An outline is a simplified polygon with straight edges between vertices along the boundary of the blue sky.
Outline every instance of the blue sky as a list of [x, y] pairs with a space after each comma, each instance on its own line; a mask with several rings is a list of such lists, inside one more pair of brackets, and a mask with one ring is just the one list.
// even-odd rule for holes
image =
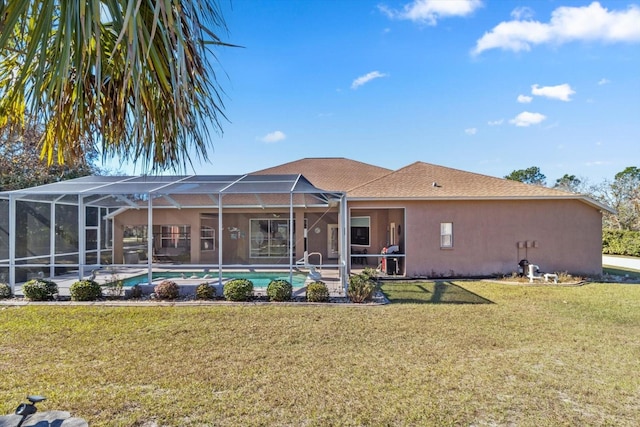
[[195, 160], [192, 172], [200, 174], [241, 174], [306, 157], [345, 157], [393, 169], [420, 161], [501, 177], [516, 169], [539, 166], [550, 184], [567, 172], [596, 184], [629, 166], [640, 166], [640, 1], [506, 0], [371, 0], [269, 0], [220, 0], [229, 30], [225, 40], [245, 47], [218, 50], [218, 79], [225, 92], [225, 111], [230, 121], [223, 123], [223, 136], [213, 135], [213, 147], [208, 165]]

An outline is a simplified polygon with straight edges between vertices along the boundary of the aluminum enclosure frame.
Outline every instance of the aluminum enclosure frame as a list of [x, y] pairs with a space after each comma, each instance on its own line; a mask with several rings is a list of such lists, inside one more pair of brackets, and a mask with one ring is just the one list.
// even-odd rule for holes
[[[218, 230], [222, 230], [222, 215], [225, 209], [288, 209], [290, 225], [294, 219], [294, 208], [313, 208], [336, 209], [338, 214], [340, 255], [337, 263], [324, 266], [338, 268], [342, 286], [346, 288], [348, 251], [346, 194], [342, 192], [328, 191], [316, 188], [302, 174], [278, 175], [247, 174], [243, 175], [124, 176], [90, 176], [13, 191], [0, 192], [0, 200], [8, 200], [8, 259], [0, 259], [0, 268], [9, 268], [9, 283], [14, 293], [16, 284], [16, 231], [17, 201], [51, 203], [50, 228], [51, 236], [49, 254], [32, 257], [40, 259], [49, 258], [48, 263], [21, 263], [19, 267], [49, 268], [50, 277], [54, 277], [56, 266], [77, 267], [79, 281], [91, 270], [102, 267], [100, 256], [102, 245], [98, 242], [97, 255], [97, 264], [88, 264], [86, 258], [86, 236], [85, 209], [89, 207], [101, 208], [109, 213], [99, 219], [113, 220], [118, 214], [130, 209], [147, 210], [147, 224], [150, 237], [152, 236], [154, 209], [182, 209], [197, 208], [218, 209]], [[78, 206], [78, 263], [56, 265], [55, 230], [56, 226], [55, 205]], [[296, 265], [293, 249], [293, 227], [289, 227], [289, 263], [276, 265], [289, 268], [290, 280]], [[222, 268], [223, 243], [220, 239], [218, 254], [219, 279], [222, 280]], [[152, 280], [153, 259], [148, 255], [147, 262], [149, 284]], [[148, 254], [152, 253], [153, 237], [148, 239]]]

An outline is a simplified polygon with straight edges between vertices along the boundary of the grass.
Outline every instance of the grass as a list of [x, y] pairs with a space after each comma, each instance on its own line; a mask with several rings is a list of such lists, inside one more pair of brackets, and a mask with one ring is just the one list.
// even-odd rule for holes
[[389, 282], [383, 283], [381, 288], [386, 297], [393, 303], [444, 303], [467, 304], [476, 304], [489, 303], [492, 302], [462, 287], [451, 281], [436, 281], [434, 282]]
[[640, 375], [637, 362], [640, 354], [640, 285], [590, 284], [581, 287], [525, 286], [480, 282], [426, 282], [412, 288], [384, 289], [391, 298], [405, 303], [382, 306], [323, 306], [265, 305], [185, 307], [34, 306], [0, 308], [0, 412], [11, 413], [27, 392], [47, 395], [40, 409], [66, 410], [89, 421], [91, 426], [194, 425], [524, 425], [636, 425], [640, 406]]

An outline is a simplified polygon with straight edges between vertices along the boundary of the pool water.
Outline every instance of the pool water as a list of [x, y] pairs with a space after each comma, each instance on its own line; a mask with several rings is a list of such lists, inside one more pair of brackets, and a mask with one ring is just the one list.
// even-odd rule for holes
[[[222, 274], [224, 279], [246, 279], [251, 280], [255, 288], [266, 288], [272, 280], [285, 280], [289, 281], [289, 274], [280, 272], [265, 272], [261, 273], [251, 272], [227, 272]], [[200, 279], [210, 281], [217, 281], [218, 277], [217, 273], [206, 273], [200, 272], [196, 273], [190, 272], [152, 272], [152, 278], [154, 281], [160, 279], [189, 279], [196, 280]], [[134, 276], [123, 280], [123, 286], [130, 287], [139, 284], [147, 284], [147, 274], [142, 275]], [[297, 273], [294, 273], [292, 278], [293, 282], [292, 287], [303, 287], [306, 280], [306, 275]], [[206, 274], [208, 274], [208, 278], [203, 278]]]

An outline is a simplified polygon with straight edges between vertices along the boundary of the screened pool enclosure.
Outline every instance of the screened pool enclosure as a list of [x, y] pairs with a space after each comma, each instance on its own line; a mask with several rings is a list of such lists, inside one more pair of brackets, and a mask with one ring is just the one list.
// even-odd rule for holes
[[145, 269], [151, 284], [153, 271], [159, 269], [198, 270], [220, 278], [231, 270], [277, 270], [292, 275], [296, 270], [330, 272], [343, 283], [347, 273], [347, 243], [346, 234], [347, 212], [344, 193], [326, 191], [316, 188], [302, 175], [194, 176], [91, 176], [25, 189], [0, 193], [0, 282], [9, 283], [12, 288], [33, 278], [84, 278], [109, 266]]

